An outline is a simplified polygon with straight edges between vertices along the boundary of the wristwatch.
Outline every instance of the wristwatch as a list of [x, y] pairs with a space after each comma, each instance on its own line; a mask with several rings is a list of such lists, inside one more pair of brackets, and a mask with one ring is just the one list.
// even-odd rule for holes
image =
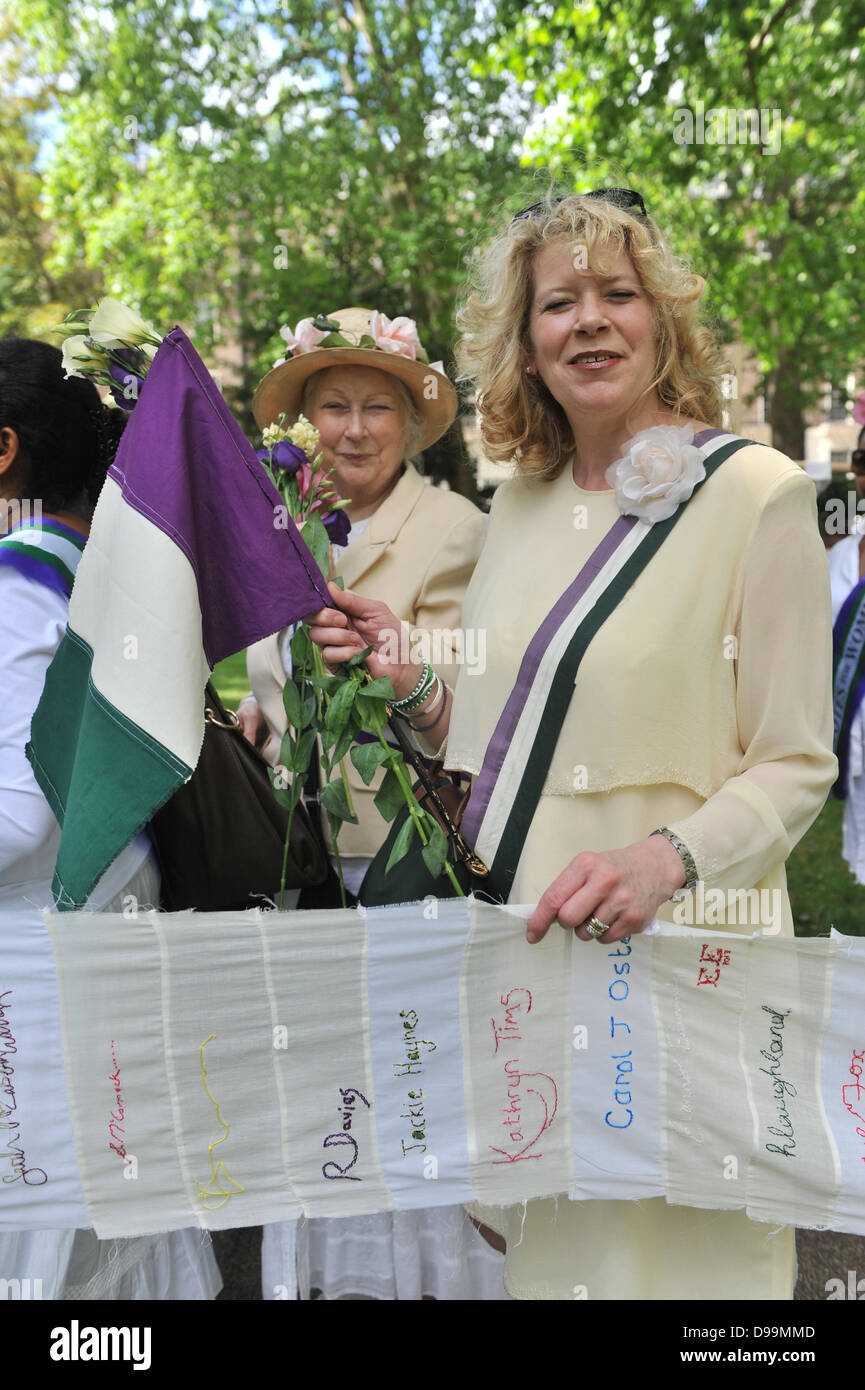
[[661, 827], [650, 833], [654, 835], [661, 835], [668, 840], [679, 855], [685, 869], [686, 877], [684, 885], [671, 895], [670, 901], [677, 903], [683, 900], [686, 891], [694, 891], [699, 880], [699, 876], [693, 856], [687, 845], [671, 830], [667, 827]]

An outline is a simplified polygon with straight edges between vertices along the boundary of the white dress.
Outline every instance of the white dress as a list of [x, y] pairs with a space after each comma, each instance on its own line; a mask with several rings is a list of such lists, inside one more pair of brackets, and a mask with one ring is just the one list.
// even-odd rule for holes
[[[32, 774], [24, 749], [47, 669], [67, 626], [67, 601], [63, 595], [9, 567], [0, 565], [0, 924], [0, 933], [14, 930], [17, 916], [52, 905], [50, 886], [61, 831]], [[0, 1278], [25, 1280], [41, 1280], [41, 1299], [127, 1300], [156, 1299], [200, 1300], [214, 1298], [222, 1285], [209, 1234], [197, 1229], [117, 1241], [98, 1241], [92, 1230], [8, 1231], [0, 1234]], [[91, 910], [120, 910], [123, 893], [133, 892], [142, 903], [158, 901], [159, 877], [146, 837], [140, 835], [107, 870], [86, 904]]]

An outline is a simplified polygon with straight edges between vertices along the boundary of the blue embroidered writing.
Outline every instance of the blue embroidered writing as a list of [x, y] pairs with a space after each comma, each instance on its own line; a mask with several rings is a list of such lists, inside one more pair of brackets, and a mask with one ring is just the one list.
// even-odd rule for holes
[[[621, 1129], [630, 1127], [634, 1118], [630, 1077], [633, 1069], [632, 1047], [619, 1054], [611, 1054], [611, 1059], [616, 1065], [613, 1099], [617, 1108], [608, 1110], [605, 1116], [605, 1123], [610, 1127]], [[631, 953], [630, 938], [623, 938], [619, 943], [620, 949], [608, 952], [608, 957], [612, 958], [615, 977], [608, 987], [608, 994], [615, 1002], [623, 1002], [629, 996], [629, 984], [626, 978], [630, 973], [631, 963], [626, 959]], [[611, 1038], [615, 1040], [617, 1028], [625, 1028], [629, 1036], [631, 1032], [630, 1024], [610, 1016]]]

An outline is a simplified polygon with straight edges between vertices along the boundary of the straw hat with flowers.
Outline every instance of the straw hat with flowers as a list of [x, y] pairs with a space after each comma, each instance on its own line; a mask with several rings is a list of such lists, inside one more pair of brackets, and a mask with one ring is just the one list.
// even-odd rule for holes
[[305, 383], [314, 373], [337, 365], [360, 365], [376, 368], [398, 378], [409, 390], [424, 427], [417, 449], [425, 449], [443, 434], [456, 416], [458, 401], [455, 388], [443, 372], [442, 362], [430, 364], [419, 340], [415, 321], [403, 316], [391, 320], [378, 311], [349, 306], [325, 317], [302, 319], [293, 333], [287, 326], [279, 330], [288, 345], [284, 360], [279, 361], [259, 384], [253, 399], [253, 412], [260, 428], [276, 423], [282, 413], [289, 424], [299, 416]]

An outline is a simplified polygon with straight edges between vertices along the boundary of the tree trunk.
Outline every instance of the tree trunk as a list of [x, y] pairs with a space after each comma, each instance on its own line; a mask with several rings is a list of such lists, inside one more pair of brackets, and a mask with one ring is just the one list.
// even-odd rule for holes
[[770, 372], [768, 378], [769, 420], [772, 430], [772, 446], [796, 461], [804, 457], [804, 437], [806, 425], [802, 402], [802, 365], [791, 351], [782, 350], [777, 368]]
[[461, 419], [459, 415], [444, 436], [424, 451], [423, 458], [424, 471], [431, 477], [434, 483], [446, 482], [452, 490], [477, 503], [478, 497], [474, 467], [465, 442]]

